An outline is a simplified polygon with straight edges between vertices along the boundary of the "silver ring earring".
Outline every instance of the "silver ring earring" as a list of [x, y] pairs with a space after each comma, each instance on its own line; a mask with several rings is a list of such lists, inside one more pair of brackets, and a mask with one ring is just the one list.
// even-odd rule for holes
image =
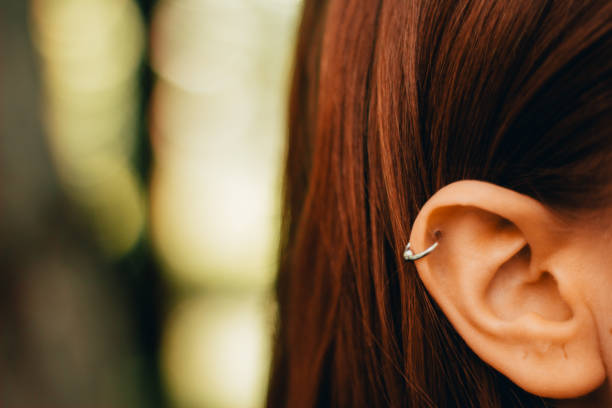
[[428, 248], [422, 252], [415, 254], [414, 253], [410, 248], [411, 245], [409, 241], [404, 250], [403, 256], [406, 261], [415, 261], [419, 259], [424, 257], [430, 253], [438, 246], [438, 242], [436, 242]]

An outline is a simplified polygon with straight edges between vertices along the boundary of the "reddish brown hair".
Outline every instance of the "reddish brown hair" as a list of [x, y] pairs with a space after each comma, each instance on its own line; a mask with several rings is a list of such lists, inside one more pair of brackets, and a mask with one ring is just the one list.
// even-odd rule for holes
[[560, 211], [600, 207], [611, 203], [612, 137], [610, 132], [612, 61], [612, 3], [608, 1], [505, 0], [501, 1], [355, 0], [306, 0], [299, 34], [290, 106], [288, 151], [286, 165], [284, 220], [277, 290], [279, 318], [268, 398], [268, 407], [355, 406], [378, 407], [487, 407], [544, 406], [546, 402], [519, 389], [471, 352], [425, 291], [412, 264], [403, 262], [400, 256], [419, 208], [438, 189], [461, 178], [485, 180], [525, 193]]

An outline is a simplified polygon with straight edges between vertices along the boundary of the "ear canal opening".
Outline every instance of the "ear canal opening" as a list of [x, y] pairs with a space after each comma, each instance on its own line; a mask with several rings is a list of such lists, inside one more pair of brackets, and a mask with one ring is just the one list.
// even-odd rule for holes
[[565, 321], [573, 318], [573, 312], [560, 293], [557, 281], [552, 273], [548, 271], [543, 271], [534, 278], [531, 269], [531, 247], [526, 245], [499, 268], [487, 288], [486, 299], [493, 312], [501, 319], [511, 321], [529, 313], [534, 313], [547, 320], [554, 321]]

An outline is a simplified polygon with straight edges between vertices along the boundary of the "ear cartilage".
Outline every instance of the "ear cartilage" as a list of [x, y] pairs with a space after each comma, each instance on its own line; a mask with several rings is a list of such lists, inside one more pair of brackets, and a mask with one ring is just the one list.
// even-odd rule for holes
[[438, 242], [436, 242], [428, 248], [422, 252], [416, 254], [410, 249], [411, 245], [409, 241], [406, 246], [404, 251], [403, 256], [406, 261], [415, 261], [424, 257], [430, 253], [438, 246]]

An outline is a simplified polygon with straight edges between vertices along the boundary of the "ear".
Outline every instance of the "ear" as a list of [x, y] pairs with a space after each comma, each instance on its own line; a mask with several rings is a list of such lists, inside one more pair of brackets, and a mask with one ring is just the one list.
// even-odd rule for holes
[[415, 220], [410, 239], [414, 252], [419, 252], [438, 242], [436, 249], [424, 258], [415, 261], [421, 280], [459, 334], [478, 356], [526, 391], [540, 396], [554, 398], [571, 398], [584, 395], [597, 388], [606, 377], [594, 320], [580, 288], [582, 276], [561, 261], [572, 249], [572, 238], [552, 212], [536, 200], [508, 189], [484, 182], [464, 180], [447, 186], [437, 192], [423, 207]]

